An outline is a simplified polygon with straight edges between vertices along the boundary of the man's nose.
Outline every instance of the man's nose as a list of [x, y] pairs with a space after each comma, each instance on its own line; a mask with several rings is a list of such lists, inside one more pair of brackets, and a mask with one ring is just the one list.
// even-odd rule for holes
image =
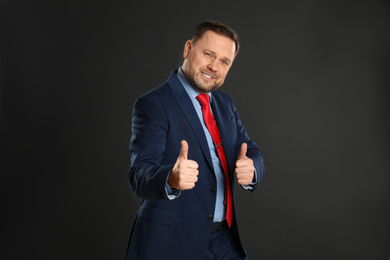
[[216, 59], [213, 59], [209, 62], [208, 67], [209, 69], [214, 72], [217, 71], [218, 68]]

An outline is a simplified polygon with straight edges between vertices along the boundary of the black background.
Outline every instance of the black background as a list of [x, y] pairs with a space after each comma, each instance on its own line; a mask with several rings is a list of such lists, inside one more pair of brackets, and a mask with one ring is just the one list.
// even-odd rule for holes
[[189, 39], [196, 24], [206, 19], [220, 20], [235, 28], [240, 37], [242, 47], [222, 89], [232, 95], [249, 135], [261, 148], [265, 156], [266, 174], [258, 190], [251, 195], [237, 188], [238, 215], [242, 239], [250, 259], [387, 259], [390, 253], [389, 134], [389, 4], [384, 1], [237, 1], [230, 3], [214, 1], [186, 2], [182, 1], [63, 1], [0, 1], [1, 30], [0, 83], [1, 178], [2, 236], [1, 253], [5, 259], [124, 259], [129, 235], [139, 201], [127, 184], [129, 161], [130, 118], [132, 106], [136, 98], [167, 79], [172, 69], [181, 66], [184, 43]]

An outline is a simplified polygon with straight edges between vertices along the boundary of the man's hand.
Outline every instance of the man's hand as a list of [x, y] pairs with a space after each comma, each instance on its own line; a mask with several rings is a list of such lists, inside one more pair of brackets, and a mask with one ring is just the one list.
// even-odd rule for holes
[[247, 148], [247, 144], [243, 143], [241, 147], [240, 152], [237, 159], [235, 173], [236, 171], [237, 180], [240, 185], [248, 185], [253, 181], [254, 177], [254, 165], [252, 160], [246, 156]]
[[180, 190], [185, 190], [192, 189], [195, 185], [198, 179], [198, 165], [196, 161], [190, 160], [187, 159], [188, 155], [188, 144], [184, 139], [181, 143], [181, 151], [174, 166], [173, 167], [168, 178], [168, 185], [172, 188]]

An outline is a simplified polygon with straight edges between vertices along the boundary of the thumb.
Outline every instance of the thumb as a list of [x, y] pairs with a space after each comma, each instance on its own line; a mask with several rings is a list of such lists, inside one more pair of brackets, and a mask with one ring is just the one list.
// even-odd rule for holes
[[188, 143], [184, 140], [182, 140], [181, 143], [181, 149], [179, 157], [180, 158], [187, 160], [188, 156]]
[[244, 159], [246, 156], [247, 148], [247, 144], [245, 143], [243, 143], [241, 147], [240, 152], [238, 156], [237, 160]]

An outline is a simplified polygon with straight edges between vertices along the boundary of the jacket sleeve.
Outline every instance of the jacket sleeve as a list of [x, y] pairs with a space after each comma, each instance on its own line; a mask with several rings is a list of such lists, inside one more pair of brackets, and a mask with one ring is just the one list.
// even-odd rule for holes
[[161, 165], [161, 161], [163, 157], [167, 137], [168, 125], [167, 119], [163, 107], [156, 98], [145, 95], [139, 98], [135, 103], [133, 110], [132, 123], [132, 136], [130, 142], [131, 164], [129, 171], [129, 183], [136, 195], [142, 198], [151, 199], [159, 198], [164, 199], [168, 199], [165, 190], [165, 186], [167, 178], [173, 165]]
[[263, 177], [264, 176], [265, 168], [263, 160], [263, 155], [261, 151], [258, 147], [255, 142], [250, 139], [242, 123], [238, 113], [235, 107], [233, 106], [235, 117], [236, 124], [237, 128], [237, 135], [236, 152], [236, 157], [235, 155], [236, 161], [242, 144], [242, 143], [246, 142], [248, 146], [247, 151], [247, 157], [253, 160], [254, 166], [256, 170], [255, 169], [257, 184], [249, 191], [253, 192]]

